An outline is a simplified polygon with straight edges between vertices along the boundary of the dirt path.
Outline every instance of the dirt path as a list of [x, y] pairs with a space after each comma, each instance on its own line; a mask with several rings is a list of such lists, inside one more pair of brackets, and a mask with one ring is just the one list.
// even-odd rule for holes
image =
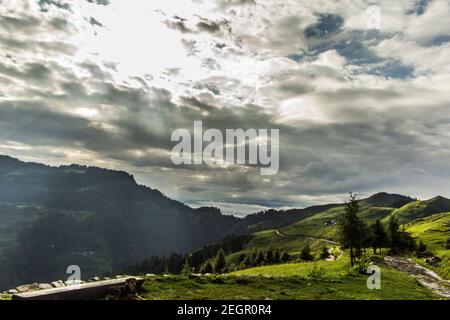
[[437, 294], [446, 298], [450, 298], [450, 281], [442, 279], [441, 277], [434, 272], [412, 261], [412, 259], [392, 256], [385, 256], [384, 260], [386, 264], [399, 270], [408, 273], [416, 279], [421, 284], [426, 287], [430, 289]]
[[335, 245], [338, 245], [338, 242], [333, 241], [328, 239], [313, 237], [302, 235], [298, 235], [296, 234], [292, 235], [288, 235], [283, 233], [278, 230], [274, 230], [275, 234], [281, 237], [292, 237], [299, 238], [299, 237], [311, 240], [316, 240], [324, 242]]

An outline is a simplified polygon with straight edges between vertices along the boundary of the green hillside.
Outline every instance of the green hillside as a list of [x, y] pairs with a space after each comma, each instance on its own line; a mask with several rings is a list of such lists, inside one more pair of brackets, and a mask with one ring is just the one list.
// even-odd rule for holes
[[[336, 246], [334, 242], [338, 242], [337, 233], [339, 220], [345, 209], [345, 204], [340, 205], [322, 206], [323, 210], [306, 217], [303, 217], [298, 221], [288, 226], [277, 229], [269, 229], [253, 233], [251, 238], [237, 250], [227, 250], [228, 255], [227, 259], [230, 264], [238, 264], [242, 254], [248, 254], [256, 249], [277, 248], [281, 251], [285, 251], [292, 255], [297, 255], [302, 247], [308, 242], [314, 254], [317, 255], [321, 248], [325, 245], [331, 248]], [[408, 197], [400, 195], [383, 193], [378, 193], [368, 198], [359, 200], [358, 202], [361, 209], [361, 217], [366, 221], [370, 223], [378, 219], [382, 219], [388, 217], [393, 212], [404, 205], [415, 200]], [[217, 248], [221, 247], [219, 242]]]
[[329, 262], [309, 262], [273, 265], [248, 269], [224, 275], [182, 276], [162, 276], [148, 277], [144, 285], [144, 289], [141, 295], [147, 299], [261, 299], [284, 299], [318, 300], [345, 299], [363, 299], [376, 300], [380, 299], [411, 300], [425, 300], [438, 298], [430, 290], [419, 285], [415, 279], [407, 274], [382, 265], [382, 290], [369, 290], [366, 284], [367, 276], [349, 271], [349, 260], [345, 257], [337, 261]]
[[450, 279], [450, 248], [446, 248], [446, 242], [450, 237], [450, 212], [435, 214], [422, 219], [418, 219], [409, 224], [406, 229], [409, 232], [415, 237], [425, 242], [428, 247], [438, 256], [443, 260], [439, 267], [434, 268], [436, 272], [448, 279]]
[[438, 213], [446, 212], [450, 211], [450, 199], [445, 198], [441, 196], [438, 196], [431, 199], [423, 201], [419, 200], [409, 203], [391, 213], [396, 216], [401, 224], [405, 224], [417, 219], [422, 218]]

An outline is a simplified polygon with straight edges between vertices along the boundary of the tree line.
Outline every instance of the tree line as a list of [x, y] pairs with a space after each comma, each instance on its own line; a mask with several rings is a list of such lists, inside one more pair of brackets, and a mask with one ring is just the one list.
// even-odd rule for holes
[[345, 211], [343, 215], [339, 230], [340, 241], [343, 248], [349, 250], [351, 266], [353, 266], [362, 258], [366, 257], [366, 248], [372, 248], [374, 253], [382, 253], [382, 248], [388, 248], [390, 254], [399, 255], [403, 255], [407, 253], [416, 252], [417, 256], [422, 257], [432, 255], [425, 245], [421, 240], [418, 245], [415, 239], [403, 228], [401, 228], [397, 218], [395, 216], [391, 216], [386, 226], [379, 219], [370, 225], [366, 224], [360, 217], [360, 208], [355, 194], [350, 193], [350, 197], [345, 206]]

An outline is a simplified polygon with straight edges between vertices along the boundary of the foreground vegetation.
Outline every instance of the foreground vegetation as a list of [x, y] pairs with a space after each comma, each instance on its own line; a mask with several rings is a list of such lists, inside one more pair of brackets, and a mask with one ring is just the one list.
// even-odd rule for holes
[[419, 285], [415, 279], [405, 273], [385, 267], [382, 268], [382, 285], [380, 290], [369, 290], [366, 285], [367, 275], [358, 274], [351, 269], [348, 258], [343, 258], [337, 261], [305, 262], [258, 267], [239, 271], [223, 275], [189, 275], [153, 276], [146, 279], [143, 289], [140, 295], [146, 299], [292, 299], [315, 300], [342, 299], [381, 299], [385, 300], [398, 299], [412, 300], [419, 299], [439, 299], [430, 290]]
[[433, 252], [437, 256], [443, 261], [437, 266], [431, 266], [424, 263], [423, 259], [416, 259], [417, 262], [431, 269], [446, 279], [450, 279], [450, 212], [435, 214], [422, 219], [417, 219], [407, 226], [406, 230], [411, 233], [415, 237], [421, 239]]

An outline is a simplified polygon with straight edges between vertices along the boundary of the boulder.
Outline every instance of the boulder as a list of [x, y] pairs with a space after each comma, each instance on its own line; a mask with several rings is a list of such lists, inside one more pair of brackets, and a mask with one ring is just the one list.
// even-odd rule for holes
[[430, 265], [435, 267], [439, 266], [440, 262], [442, 261], [441, 258], [440, 258], [436, 256], [431, 256], [433, 257], [429, 257], [424, 260], [426, 263]]

